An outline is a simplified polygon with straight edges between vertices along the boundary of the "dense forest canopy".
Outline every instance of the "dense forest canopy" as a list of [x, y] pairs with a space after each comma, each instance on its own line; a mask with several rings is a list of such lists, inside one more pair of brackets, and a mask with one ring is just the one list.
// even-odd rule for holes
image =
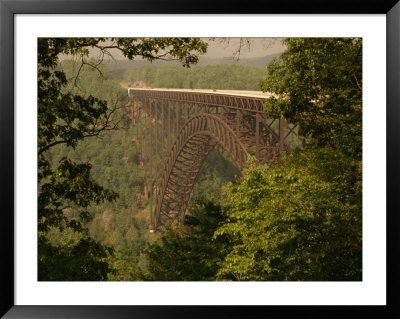
[[[299, 125], [299, 132], [307, 141], [307, 149], [298, 149], [278, 163], [249, 167], [242, 179], [230, 156], [218, 145], [208, 156], [197, 178], [189, 210], [182, 225], [167, 228], [163, 233], [149, 233], [150, 206], [143, 192], [150, 168], [142, 147], [151, 143], [148, 137], [138, 141], [136, 126], [142, 124], [133, 120], [129, 101], [120, 81], [107, 66], [87, 56], [89, 46], [107, 49], [110, 39], [39, 39], [39, 269], [39, 280], [305, 280], [362, 280], [362, 40], [342, 38], [318, 39], [285, 39], [286, 51], [270, 63], [267, 69], [246, 66], [228, 65], [182, 67], [162, 65], [151, 65], [124, 71], [124, 82], [141, 81], [153, 87], [209, 88], [213, 89], [262, 90], [276, 93], [279, 98], [269, 100], [264, 107], [267, 111]], [[180, 60], [184, 66], [194, 64], [198, 54], [205, 52], [207, 45], [198, 39], [114, 39], [114, 44], [128, 57], [142, 56], [151, 60], [157, 59], [159, 46], [170, 52], [169, 58]], [[79, 59], [59, 61], [60, 53], [77, 53]]]

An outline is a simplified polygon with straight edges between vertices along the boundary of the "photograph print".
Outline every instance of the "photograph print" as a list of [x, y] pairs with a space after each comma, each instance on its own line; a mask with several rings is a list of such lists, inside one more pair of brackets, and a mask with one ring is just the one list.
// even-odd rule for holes
[[37, 66], [38, 102], [38, 225], [38, 281], [362, 281], [362, 140], [363, 38], [38, 38]]

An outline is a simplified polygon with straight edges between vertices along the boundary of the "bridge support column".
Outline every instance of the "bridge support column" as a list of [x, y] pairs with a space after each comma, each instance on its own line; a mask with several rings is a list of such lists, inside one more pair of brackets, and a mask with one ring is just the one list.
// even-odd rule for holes
[[284, 152], [284, 129], [286, 125], [286, 121], [281, 117], [279, 120], [279, 157], [282, 157]]
[[168, 155], [168, 154], [170, 150], [170, 143], [171, 127], [171, 112], [170, 107], [168, 101], [167, 104], [166, 103], [168, 110], [168, 142], [167, 157]]
[[138, 114], [141, 124], [139, 128], [139, 121], [138, 123], [138, 127], [139, 131], [138, 136], [138, 141], [140, 144], [140, 167], [143, 167], [144, 158], [143, 153], [143, 140], [144, 133], [143, 135], [144, 127], [145, 123], [143, 121], [142, 114], [142, 109], [144, 106], [144, 101], [142, 101], [142, 106], [139, 110], [139, 114]]
[[161, 112], [161, 161], [163, 165], [164, 163], [164, 129], [165, 124], [164, 113], [164, 103], [160, 102]]
[[160, 152], [159, 145], [159, 136], [158, 132], [159, 128], [159, 105], [159, 101], [155, 101], [155, 137], [156, 135], [155, 142], [156, 140], [155, 147], [155, 155], [156, 153], [155, 162], [155, 172], [156, 180], [159, 170], [159, 156]]
[[255, 119], [256, 117], [256, 133], [255, 131], [256, 137], [256, 149], [255, 154], [257, 162], [258, 164], [260, 157], [260, 117], [259, 113], [257, 113]]
[[139, 140], [139, 126], [140, 114], [140, 110], [139, 108], [137, 112], [135, 112], [135, 118], [136, 134], [136, 147], [138, 146]]
[[149, 184], [149, 191], [150, 211], [150, 218], [152, 219], [153, 212], [152, 208], [153, 188], [153, 182], [152, 180], [153, 176], [152, 168], [153, 164], [152, 157], [153, 159], [152, 150], [152, 141], [153, 143], [152, 134], [152, 116], [154, 103], [155, 102], [151, 101], [149, 107], [150, 107], [149, 114], [149, 133], [150, 137], [149, 144], [149, 155], [150, 165]]
[[175, 108], [175, 136], [174, 138], [175, 140], [178, 135], [179, 131], [179, 107], [176, 103]]

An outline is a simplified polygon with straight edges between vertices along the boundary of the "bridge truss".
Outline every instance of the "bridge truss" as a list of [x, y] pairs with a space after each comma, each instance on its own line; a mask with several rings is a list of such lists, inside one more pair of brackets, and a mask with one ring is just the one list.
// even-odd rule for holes
[[[151, 231], [155, 231], [169, 220], [179, 223], [184, 217], [196, 178], [205, 159], [218, 142], [230, 155], [242, 174], [247, 163], [248, 156], [252, 155], [258, 164], [277, 161], [282, 155], [290, 152], [289, 140], [299, 142], [300, 138], [297, 134], [296, 125], [288, 124], [284, 119], [268, 115], [263, 109], [265, 98], [190, 91], [154, 90], [145, 90], [129, 89], [129, 95], [132, 99], [135, 119], [135, 123], [141, 123], [141, 128], [137, 125], [137, 141], [141, 141], [145, 135], [150, 137], [151, 144], [141, 146], [147, 149], [147, 159], [150, 163], [150, 173], [146, 180], [145, 193], [145, 198], [150, 200], [151, 220]], [[154, 210], [152, 204], [152, 197], [156, 198]]]

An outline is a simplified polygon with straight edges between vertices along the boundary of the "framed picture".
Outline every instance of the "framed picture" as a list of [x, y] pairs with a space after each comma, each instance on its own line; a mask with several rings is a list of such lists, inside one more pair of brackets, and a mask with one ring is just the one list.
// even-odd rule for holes
[[[390, 318], [400, 314], [396, 285], [398, 281], [396, 251], [398, 242], [397, 191], [395, 184], [398, 178], [397, 165], [400, 159], [397, 136], [399, 136], [399, 92], [400, 4], [395, 0], [378, 3], [374, 1], [346, 1], [342, 6], [336, 0], [322, 3], [290, 1], [283, 3], [246, 4], [246, 8], [221, 4], [202, 3], [199, 7], [179, 1], [79, 1], [25, 2], [0, 0], [1, 27], [0, 120], [2, 203], [2, 226], [1, 238], [4, 245], [2, 256], [1, 313], [6, 318], [103, 318], [202, 317], [212, 315], [225, 318], [238, 314], [244, 317], [258, 314], [267, 315], [280, 315], [344, 317], [373, 314], [377, 317]], [[119, 282], [38, 280], [37, 223], [37, 104], [38, 38], [73, 38], [74, 37], [126, 37], [163, 38], [172, 36], [209, 38], [240, 37], [265, 38], [321, 38], [346, 37], [363, 39], [363, 88], [362, 92], [363, 114], [363, 265], [361, 281], [264, 282], [252, 281], [234, 283], [222, 281], [212, 282]]]

